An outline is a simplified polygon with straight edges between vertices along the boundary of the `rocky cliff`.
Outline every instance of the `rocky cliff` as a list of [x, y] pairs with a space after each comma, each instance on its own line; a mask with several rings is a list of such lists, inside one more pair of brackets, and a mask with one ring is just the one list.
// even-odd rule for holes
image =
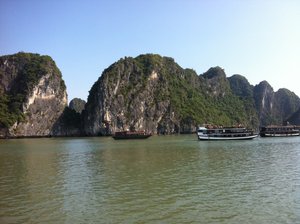
[[300, 126], [300, 107], [298, 110], [289, 117], [286, 119], [286, 123], [287, 122], [290, 124]]
[[259, 112], [257, 111], [254, 96], [254, 87], [250, 84], [246, 78], [240, 75], [234, 75], [230, 77], [229, 76], [228, 80], [230, 84], [230, 87], [234, 94], [239, 97], [240, 100], [242, 101], [245, 108], [246, 113], [249, 120], [249, 124], [254, 128], [258, 127], [260, 123], [259, 118]]
[[82, 118], [82, 112], [84, 109], [86, 103], [83, 99], [75, 98], [70, 101], [69, 106], [65, 108], [62, 114], [53, 127], [52, 135], [59, 136], [80, 136], [85, 135], [82, 130], [83, 129]]
[[5, 137], [50, 136], [54, 131], [53, 127], [63, 112], [67, 104], [67, 97], [66, 88], [60, 72], [55, 63], [49, 56], [41, 56], [37, 54], [21, 53], [5, 56], [0, 57], [0, 118], [0, 136]]
[[221, 125], [231, 125], [242, 124], [249, 127], [258, 128], [259, 125], [278, 124], [288, 121], [293, 124], [299, 118], [300, 98], [287, 89], [279, 89], [276, 93], [268, 82], [264, 81], [255, 86], [251, 85], [245, 77], [237, 75], [227, 78], [224, 70], [219, 67], [210, 68], [207, 72], [199, 75], [192, 69], [183, 69], [171, 58], [153, 54], [141, 55], [135, 58], [127, 57], [121, 59], [107, 68], [91, 88], [87, 103], [79, 99], [73, 99], [67, 108], [67, 97], [66, 88], [60, 72], [55, 63], [49, 56], [41, 56], [37, 54], [19, 53], [0, 57], [0, 137], [55, 136], [104, 135], [110, 135], [116, 131], [132, 129], [143, 130], [155, 134], [188, 133], [194, 132], [199, 124], [210, 123]]
[[274, 124], [281, 125], [299, 108], [300, 104], [300, 100], [298, 96], [294, 93], [286, 89], [280, 89], [275, 93], [273, 89], [270, 84], [266, 81], [262, 81], [257, 86], [253, 86], [248, 82], [246, 78], [240, 75], [235, 75], [227, 79], [230, 81], [232, 91], [242, 99], [246, 107], [248, 112], [252, 110], [251, 114], [256, 114], [256, 116], [252, 118], [255, 119], [254, 124], [262, 126], [267, 125]]
[[78, 113], [81, 114], [85, 107], [86, 102], [83, 100], [79, 98], [75, 98], [71, 100], [69, 104], [69, 108], [74, 110]]
[[279, 124], [283, 124], [285, 120], [293, 114], [300, 106], [300, 100], [298, 96], [294, 93], [286, 89], [279, 89], [276, 93], [267, 81], [263, 81], [254, 87], [254, 98], [259, 117], [260, 125]]
[[194, 131], [197, 125], [203, 123], [213, 123], [226, 125], [230, 125], [239, 123], [248, 124], [249, 118], [242, 100], [231, 91], [230, 84], [223, 70], [218, 67], [209, 69], [207, 72], [199, 76], [192, 69], [183, 69], [171, 58], [151, 54], [141, 55], [135, 58], [124, 58], [115, 63], [105, 70], [101, 76], [91, 89], [85, 109], [84, 114], [84, 130], [87, 135], [103, 135], [110, 134], [116, 131], [130, 129], [141, 130], [145, 130], [149, 132], [161, 134], [169, 133], [190, 132]]

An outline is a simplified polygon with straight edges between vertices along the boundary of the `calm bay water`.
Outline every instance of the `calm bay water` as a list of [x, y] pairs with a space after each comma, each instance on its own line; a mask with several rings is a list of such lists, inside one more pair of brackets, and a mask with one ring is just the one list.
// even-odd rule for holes
[[116, 141], [111, 138], [61, 138], [0, 140], [0, 223], [261, 223], [300, 223], [300, 137], [286, 138], [258, 139], [247, 141], [211, 142], [199, 142], [195, 135], [181, 135], [179, 136], [155, 136], [146, 140]]

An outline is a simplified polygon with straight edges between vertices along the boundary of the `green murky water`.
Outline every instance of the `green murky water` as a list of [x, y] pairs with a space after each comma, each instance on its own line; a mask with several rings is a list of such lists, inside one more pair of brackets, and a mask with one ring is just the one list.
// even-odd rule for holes
[[0, 223], [260, 223], [300, 223], [300, 137], [286, 138], [257, 139], [246, 141], [200, 142], [195, 135], [182, 135], [178, 136], [155, 136], [146, 140], [116, 141], [111, 138], [64, 138], [0, 140]]

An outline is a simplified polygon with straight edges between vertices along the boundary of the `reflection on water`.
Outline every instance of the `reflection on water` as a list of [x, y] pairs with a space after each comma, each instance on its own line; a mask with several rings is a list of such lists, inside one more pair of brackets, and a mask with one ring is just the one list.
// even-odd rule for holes
[[128, 141], [116, 141], [110, 138], [77, 138], [1, 140], [0, 145], [0, 223], [170, 223], [300, 223], [300, 138], [256, 139], [251, 141], [201, 142], [193, 135], [183, 135], [179, 136], [155, 136], [146, 140]]

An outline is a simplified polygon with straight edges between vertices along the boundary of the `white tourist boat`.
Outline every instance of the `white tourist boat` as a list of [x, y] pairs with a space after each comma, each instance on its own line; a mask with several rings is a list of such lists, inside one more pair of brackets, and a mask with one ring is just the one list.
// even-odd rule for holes
[[254, 131], [253, 130], [249, 130], [243, 127], [211, 127], [208, 126], [204, 127], [199, 127], [197, 131], [197, 135], [199, 140], [249, 140], [258, 137], [258, 134], [254, 133]]

